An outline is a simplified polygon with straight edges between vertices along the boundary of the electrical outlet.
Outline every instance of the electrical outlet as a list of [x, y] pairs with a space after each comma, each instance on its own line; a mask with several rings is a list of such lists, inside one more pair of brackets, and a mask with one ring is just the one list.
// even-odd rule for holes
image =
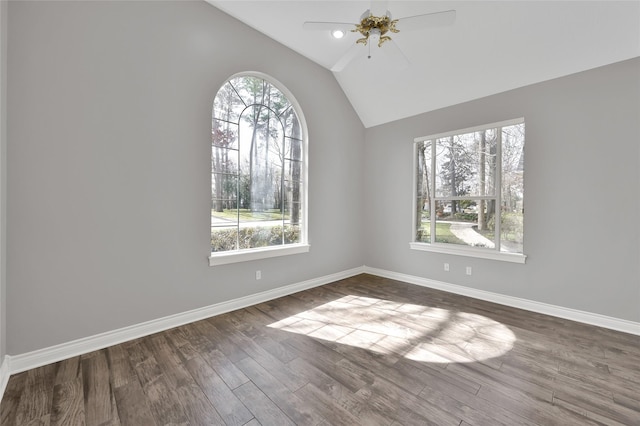
[[450, 267], [449, 263], [444, 263], [444, 271], [448, 271], [447, 272], [450, 270]]
[[261, 271], [259, 270], [258, 269], [255, 273], [255, 278], [256, 280], [260, 280], [261, 278]]
[[466, 275], [472, 275], [472, 267], [468, 266], [466, 268]]

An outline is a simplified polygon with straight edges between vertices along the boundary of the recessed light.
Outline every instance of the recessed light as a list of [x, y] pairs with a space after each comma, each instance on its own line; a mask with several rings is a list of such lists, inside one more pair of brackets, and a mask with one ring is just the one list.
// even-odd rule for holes
[[331, 33], [334, 38], [339, 39], [343, 38], [345, 34], [343, 30], [337, 29], [335, 31], [334, 29]]

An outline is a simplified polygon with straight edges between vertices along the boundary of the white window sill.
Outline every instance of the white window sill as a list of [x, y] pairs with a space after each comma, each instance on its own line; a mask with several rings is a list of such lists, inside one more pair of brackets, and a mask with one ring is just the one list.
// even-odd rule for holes
[[526, 260], [526, 255], [522, 254], [500, 252], [468, 247], [448, 247], [451, 245], [421, 243], [411, 242], [410, 247], [411, 249], [424, 251], [435, 252], [445, 254], [457, 255], [471, 257], [487, 259], [524, 264]]
[[212, 253], [209, 259], [209, 266], [215, 266], [233, 263], [249, 261], [281, 256], [290, 255], [309, 252], [310, 248], [310, 244], [288, 244], [288, 245], [241, 250], [229, 252]]

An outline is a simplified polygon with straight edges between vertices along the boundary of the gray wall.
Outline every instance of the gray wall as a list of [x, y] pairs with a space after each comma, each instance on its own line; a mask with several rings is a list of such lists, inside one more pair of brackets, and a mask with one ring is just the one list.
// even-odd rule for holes
[[[127, 326], [364, 265], [359, 220], [362, 157], [364, 128], [330, 72], [252, 30], [204, 2], [13, 2], [9, 3], [8, 92], [8, 190], [7, 353], [18, 354]], [[307, 121], [310, 138], [309, 190], [311, 251], [305, 254], [209, 268], [210, 150], [211, 105], [217, 90], [231, 74], [248, 70], [265, 72], [282, 83], [297, 97]], [[256, 269], [262, 270], [262, 281], [253, 279]]]
[[[507, 92], [366, 130], [365, 187], [366, 228], [377, 232], [366, 232], [365, 259], [369, 266], [628, 320], [640, 322], [640, 235], [638, 227], [640, 183], [640, 58], [631, 60]], [[529, 257], [524, 265], [410, 250], [412, 201], [412, 144], [414, 138], [518, 117], [525, 117], [526, 127], [525, 164], [525, 252]], [[473, 276], [466, 276], [463, 269], [467, 265], [473, 267]], [[451, 272], [443, 272], [443, 262], [451, 263]]]
[[[7, 316], [6, 353], [14, 355], [368, 264], [375, 267], [640, 322], [639, 166], [640, 58], [365, 130], [330, 73], [202, 2], [12, 2], [8, 5], [9, 25], [8, 35], [7, 236], [7, 283], [0, 307], [0, 331]], [[263, 71], [285, 84], [302, 106], [310, 133], [310, 253], [209, 268], [210, 108], [217, 89], [231, 74], [246, 70]], [[524, 115], [527, 127], [525, 251], [529, 257], [525, 265], [411, 251], [412, 140], [418, 136], [514, 118]], [[444, 261], [451, 263], [451, 273], [441, 271]], [[469, 264], [475, 273], [468, 278], [463, 271]], [[256, 269], [262, 270], [263, 280], [253, 280]]]
[[7, 80], [6, 76], [7, 30], [7, 2], [0, 2], [0, 363], [4, 360], [6, 353], [6, 191], [6, 169], [7, 124], [6, 99]]

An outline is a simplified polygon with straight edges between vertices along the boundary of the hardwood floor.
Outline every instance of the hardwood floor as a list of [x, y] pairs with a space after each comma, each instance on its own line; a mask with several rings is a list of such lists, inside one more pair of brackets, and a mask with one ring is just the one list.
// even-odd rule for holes
[[0, 407], [1, 425], [370, 425], [640, 425], [640, 337], [594, 327], [368, 275], [358, 276], [14, 375], [10, 379]]

